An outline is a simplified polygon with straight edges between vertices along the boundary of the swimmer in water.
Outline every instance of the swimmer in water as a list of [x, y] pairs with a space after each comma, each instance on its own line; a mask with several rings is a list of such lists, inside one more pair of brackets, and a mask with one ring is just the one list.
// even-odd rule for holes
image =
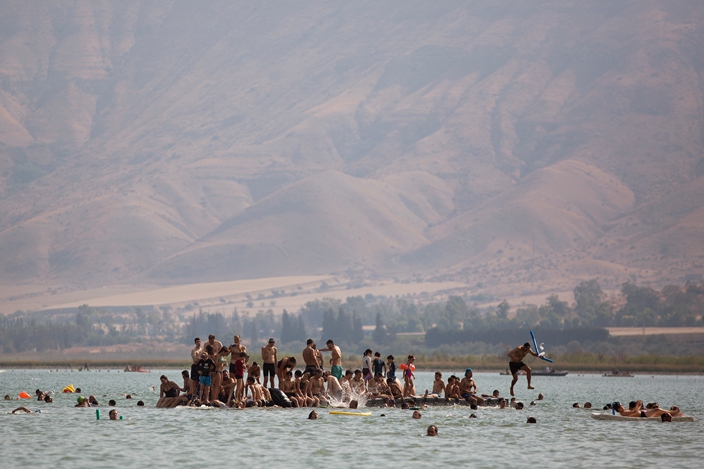
[[422, 415], [419, 411], [415, 410], [412, 415], [412, 418], [415, 419], [421, 419]]
[[77, 399], [77, 404], [73, 407], [91, 407], [91, 406], [87, 399], [82, 396], [79, 396]]
[[438, 430], [436, 426], [434, 425], [430, 425], [427, 430], [427, 436], [438, 436]]
[[[21, 406], [13, 410], [11, 413], [14, 414], [21, 411], [22, 412], [27, 413], [31, 413], [33, 412], [29, 409]], [[37, 411], [34, 412], [36, 413], [41, 413], [39, 410]]]
[[314, 410], [312, 411], [311, 411], [308, 417], [308, 419], [313, 420], [315, 420], [319, 418], [318, 412]]
[[539, 357], [537, 353], [531, 350], [530, 344], [527, 342], [522, 346], [517, 347], [508, 353], [510, 359], [509, 366], [513, 378], [511, 383], [510, 392], [511, 396], [515, 396], [514, 390], [514, 386], [518, 380], [518, 371], [521, 370], [525, 371], [528, 383], [528, 389], [535, 389], [531, 385], [531, 375], [532, 371], [531, 368], [522, 361], [526, 355], [530, 354], [536, 357]]
[[118, 420], [119, 418], [118, 413], [116, 409], [111, 409], [109, 412], [109, 419], [112, 420]]

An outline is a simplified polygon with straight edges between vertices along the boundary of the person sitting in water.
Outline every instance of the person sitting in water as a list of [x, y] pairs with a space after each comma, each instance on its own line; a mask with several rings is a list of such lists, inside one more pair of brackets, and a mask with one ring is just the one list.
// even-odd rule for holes
[[109, 419], [112, 420], [117, 420], [120, 418], [116, 409], [111, 409], [109, 412]]
[[438, 430], [436, 426], [434, 425], [430, 425], [427, 430], [427, 436], [438, 436]]

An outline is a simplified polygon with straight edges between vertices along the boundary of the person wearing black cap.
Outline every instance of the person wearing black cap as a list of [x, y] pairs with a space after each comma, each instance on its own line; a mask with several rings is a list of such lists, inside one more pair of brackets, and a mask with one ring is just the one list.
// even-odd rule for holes
[[476, 395], [477, 387], [473, 379], [473, 372], [471, 368], [467, 368], [465, 372], [465, 376], [460, 382], [460, 395], [466, 400], [472, 404], [484, 404], [484, 399]]

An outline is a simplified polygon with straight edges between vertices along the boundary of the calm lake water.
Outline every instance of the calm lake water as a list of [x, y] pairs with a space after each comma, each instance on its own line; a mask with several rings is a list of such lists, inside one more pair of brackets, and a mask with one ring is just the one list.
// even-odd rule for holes
[[[702, 467], [704, 454], [704, 417], [700, 397], [704, 384], [703, 376], [637, 376], [633, 378], [605, 378], [594, 375], [534, 378], [535, 391], [527, 390], [524, 376], [517, 385], [517, 398], [527, 404], [541, 391], [547, 399], [523, 411], [478, 408], [478, 419], [469, 419], [469, 407], [438, 407], [423, 411], [422, 420], [413, 420], [409, 411], [373, 408], [371, 417], [330, 416], [327, 409], [320, 409], [321, 420], [308, 422], [306, 409], [223, 410], [213, 409], [155, 409], [158, 394], [150, 390], [152, 385], [158, 388], [161, 371], [146, 373], [49, 371], [45, 370], [7, 370], [0, 373], [0, 395], [16, 396], [22, 391], [33, 394], [35, 389], [56, 390], [53, 405], [34, 400], [0, 401], [0, 468], [185, 467], [371, 467], [552, 467]], [[598, 421], [590, 418], [590, 410], [571, 408], [572, 403], [590, 401], [598, 407], [614, 400], [626, 401], [635, 400], [656, 401], [662, 406], [676, 404], [697, 420], [693, 423], [625, 422]], [[74, 408], [76, 395], [59, 393], [68, 383], [82, 388], [82, 396], [97, 395], [105, 420], [96, 421], [94, 408]], [[480, 392], [490, 393], [495, 388], [507, 396], [510, 378], [496, 373], [475, 373]], [[107, 421], [108, 399], [115, 399], [123, 421]], [[431, 384], [432, 373], [416, 372], [419, 393]], [[30, 414], [8, 414], [19, 404], [43, 412]], [[424, 436], [429, 424], [437, 425], [440, 436], [433, 438]], [[170, 379], [180, 383], [180, 371], [164, 371]], [[539, 423], [531, 425], [525, 423], [528, 416], [535, 416]], [[137, 399], [145, 400], [147, 408], [136, 408]], [[125, 400], [123, 393], [135, 394], [135, 400]]]

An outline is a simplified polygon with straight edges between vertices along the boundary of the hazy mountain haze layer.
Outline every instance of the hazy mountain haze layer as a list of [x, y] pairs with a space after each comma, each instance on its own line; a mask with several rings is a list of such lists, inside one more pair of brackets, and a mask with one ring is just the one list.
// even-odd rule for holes
[[120, 283], [175, 284], [332, 273], [444, 279], [524, 289], [570, 288], [579, 279], [597, 277], [612, 287], [628, 279], [663, 284], [704, 272], [704, 5], [697, 0], [589, 1], [297, 2], [69, 1], [35, 2], [3, 0], [0, 7], [0, 279], [6, 283], [52, 283], [90, 287]]

